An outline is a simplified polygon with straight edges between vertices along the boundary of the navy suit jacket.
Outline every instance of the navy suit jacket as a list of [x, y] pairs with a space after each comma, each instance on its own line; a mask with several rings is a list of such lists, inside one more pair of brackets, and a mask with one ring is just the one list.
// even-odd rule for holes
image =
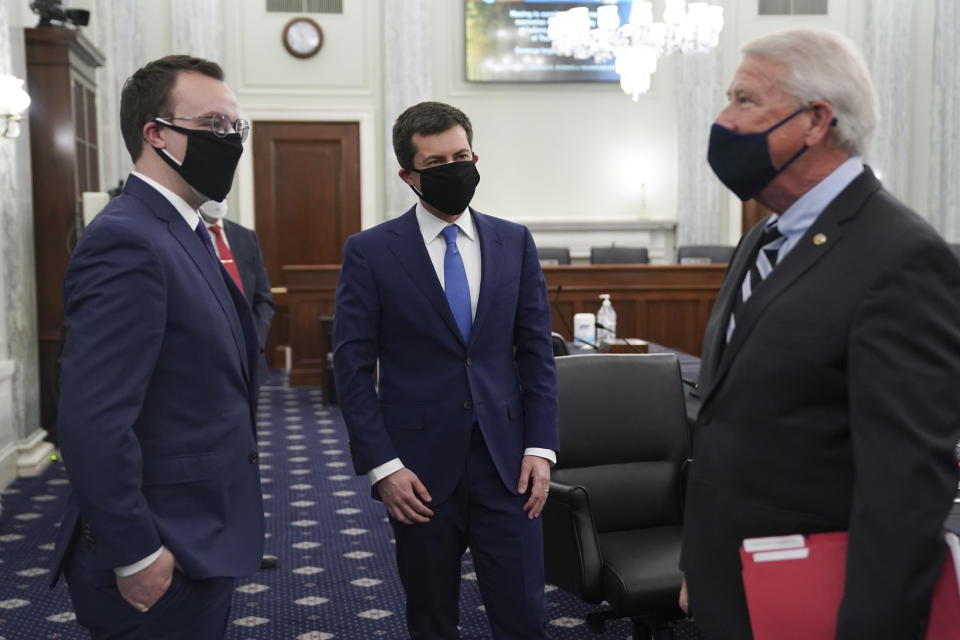
[[[396, 457], [421, 478], [436, 504], [449, 497], [459, 480], [468, 450], [473, 423], [478, 423], [493, 460], [508, 491], [515, 494], [525, 447], [558, 449], [556, 369], [552, 353], [548, 296], [532, 236], [526, 227], [471, 211], [481, 246], [481, 282], [477, 309], [468, 344], [461, 336], [427, 252], [413, 208], [402, 216], [347, 238], [337, 291], [334, 330], [334, 360], [338, 399], [348, 428], [355, 471], [360, 475]], [[375, 390], [373, 374], [379, 358], [379, 388]]]
[[266, 380], [267, 365], [262, 353], [265, 346], [275, 309], [268, 275], [256, 232], [225, 218], [222, 222], [243, 286], [245, 295], [251, 307], [257, 329], [261, 354], [259, 361], [259, 380], [261, 384]]
[[113, 568], [134, 563], [164, 545], [172, 552], [188, 577], [196, 579], [249, 575], [258, 569], [264, 541], [264, 524], [254, 422], [258, 342], [252, 314], [240, 291], [171, 204], [160, 193], [134, 176], [129, 177], [121, 195], [110, 202], [83, 233], [64, 277], [64, 307], [69, 332], [63, 353], [59, 413], [60, 444], [72, 491], [57, 542], [54, 564], [54, 579], [81, 521], [93, 535], [76, 539], [94, 552], [94, 564], [104, 572], [93, 580], [113, 581]]
[[845, 587], [836, 639], [921, 637], [933, 586], [942, 565], [942, 529], [957, 485], [957, 467], [951, 452], [960, 435], [960, 404], [957, 400], [957, 382], [960, 378], [960, 268], [947, 245], [928, 224], [885, 191], [867, 168], [833, 200], [738, 313], [731, 341], [725, 345], [726, 327], [734, 300], [759, 245], [765, 220], [747, 232], [734, 256], [705, 331], [700, 376], [702, 403], [693, 440], [693, 459], [687, 486], [682, 565], [689, 581], [691, 610], [706, 637], [749, 638], [738, 548], [745, 537], [848, 530], [849, 537]]

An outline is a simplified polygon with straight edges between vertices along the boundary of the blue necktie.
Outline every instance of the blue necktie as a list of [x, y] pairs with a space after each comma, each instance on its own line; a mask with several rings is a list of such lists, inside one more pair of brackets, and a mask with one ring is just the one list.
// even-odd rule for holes
[[470, 292], [462, 257], [456, 245], [458, 230], [457, 225], [450, 225], [443, 229], [442, 233], [447, 245], [444, 261], [444, 271], [445, 293], [451, 310], [465, 342], [469, 341], [472, 320]]

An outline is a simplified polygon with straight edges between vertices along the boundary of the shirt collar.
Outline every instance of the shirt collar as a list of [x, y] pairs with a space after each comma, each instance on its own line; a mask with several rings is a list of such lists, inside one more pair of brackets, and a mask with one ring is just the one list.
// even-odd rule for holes
[[778, 217], [777, 225], [780, 233], [788, 237], [802, 235], [816, 220], [823, 211], [863, 170], [864, 166], [859, 156], [853, 156], [848, 159], [806, 193]]
[[467, 236], [470, 240], [475, 240], [476, 235], [474, 223], [469, 208], [453, 223], [448, 223], [433, 215], [424, 208], [422, 203], [418, 201], [416, 208], [416, 216], [419, 228], [424, 239], [425, 243], [430, 243], [450, 224], [458, 226], [461, 232]]
[[170, 202], [170, 203], [180, 214], [191, 230], [195, 230], [200, 220], [199, 214], [184, 200], [174, 192], [163, 186], [156, 181], [137, 171], [130, 172], [155, 189]]

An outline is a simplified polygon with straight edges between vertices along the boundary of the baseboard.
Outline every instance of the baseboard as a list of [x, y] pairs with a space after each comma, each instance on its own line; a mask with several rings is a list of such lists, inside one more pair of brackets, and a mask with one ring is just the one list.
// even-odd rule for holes
[[55, 450], [53, 444], [44, 440], [47, 435], [46, 429], [38, 429], [16, 447], [17, 451], [17, 474], [22, 477], [30, 477], [40, 475], [51, 463], [51, 457]]
[[0, 491], [9, 486], [17, 477], [17, 448], [14, 444], [10, 444], [0, 449]]

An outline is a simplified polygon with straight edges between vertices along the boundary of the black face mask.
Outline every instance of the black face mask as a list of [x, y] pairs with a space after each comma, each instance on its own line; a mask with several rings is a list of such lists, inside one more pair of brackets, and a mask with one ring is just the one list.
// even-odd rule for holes
[[170, 124], [155, 118], [156, 123], [188, 136], [187, 149], [182, 163], [177, 162], [165, 149], [154, 148], [161, 158], [201, 195], [216, 201], [222, 201], [231, 189], [236, 168], [243, 150], [240, 134], [232, 133], [221, 137], [208, 130], [193, 130]]
[[440, 211], [451, 216], [460, 214], [466, 209], [473, 197], [480, 177], [473, 160], [449, 163], [421, 170], [411, 170], [420, 175], [421, 193], [411, 186], [412, 190], [428, 204]]
[[737, 133], [716, 123], [712, 125], [708, 149], [708, 161], [712, 169], [720, 180], [743, 201], [747, 201], [761, 192], [777, 175], [783, 171], [809, 148], [804, 144], [783, 166], [777, 169], [772, 165], [767, 138], [770, 133], [807, 109], [804, 106], [763, 132], [752, 133]]

